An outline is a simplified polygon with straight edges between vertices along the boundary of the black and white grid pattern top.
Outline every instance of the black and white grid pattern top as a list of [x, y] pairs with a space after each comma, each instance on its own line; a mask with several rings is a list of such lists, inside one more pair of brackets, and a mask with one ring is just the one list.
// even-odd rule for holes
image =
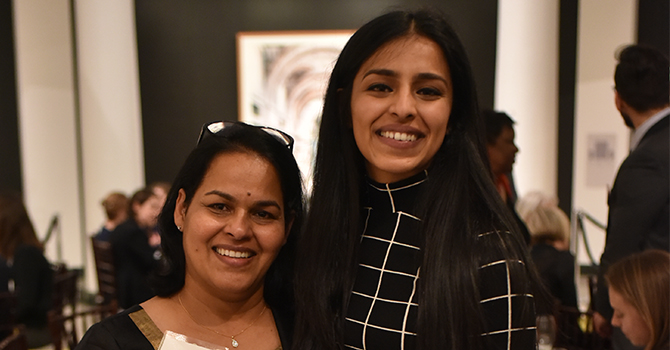
[[[384, 350], [400, 349], [405, 350], [415, 349], [418, 302], [417, 288], [420, 271], [420, 219], [415, 214], [417, 195], [428, 177], [424, 172], [405, 180], [391, 184], [380, 184], [369, 181], [369, 207], [365, 208], [365, 224], [359, 252], [359, 265], [346, 315], [345, 330], [345, 344], [347, 349]], [[529, 291], [521, 290], [509, 277], [510, 264], [524, 264], [519, 261], [506, 261], [495, 257], [498, 253], [481, 255], [494, 255], [483, 260], [480, 269], [480, 283], [481, 304], [487, 317], [487, 328], [484, 335], [494, 349], [535, 349], [535, 319], [532, 307], [532, 296]], [[502, 233], [492, 232], [479, 235], [479, 240], [488, 241], [482, 246], [502, 244], [505, 238]], [[521, 312], [531, 304], [531, 312]]]

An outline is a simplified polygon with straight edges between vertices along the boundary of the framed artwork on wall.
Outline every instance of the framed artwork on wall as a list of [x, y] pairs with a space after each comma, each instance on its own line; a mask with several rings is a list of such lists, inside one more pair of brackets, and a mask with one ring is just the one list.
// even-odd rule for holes
[[250, 124], [269, 126], [278, 128], [292, 135], [295, 139], [294, 154], [303, 174], [308, 193], [311, 187], [311, 170], [315, 153], [321, 109], [330, 74], [340, 52], [354, 31], [288, 31], [266, 32], [241, 32], [236, 35], [237, 55], [239, 120]]

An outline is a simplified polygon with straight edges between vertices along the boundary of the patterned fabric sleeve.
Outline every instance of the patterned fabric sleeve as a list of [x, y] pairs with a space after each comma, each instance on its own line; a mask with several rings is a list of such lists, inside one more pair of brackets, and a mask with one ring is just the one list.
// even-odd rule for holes
[[478, 243], [482, 252], [479, 271], [481, 304], [486, 318], [485, 331], [482, 335], [485, 339], [488, 349], [513, 350], [536, 349], [534, 300], [528, 279], [524, 262], [520, 260], [510, 260], [502, 258], [502, 252], [509, 243], [510, 233], [493, 231], [479, 235]]

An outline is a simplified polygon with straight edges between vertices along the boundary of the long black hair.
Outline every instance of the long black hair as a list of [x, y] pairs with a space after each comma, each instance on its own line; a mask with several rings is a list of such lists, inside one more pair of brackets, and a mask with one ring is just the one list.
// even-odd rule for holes
[[178, 230], [174, 221], [174, 213], [179, 190], [183, 189], [185, 193], [185, 203], [189, 204], [213, 161], [219, 154], [237, 152], [257, 154], [272, 164], [278, 174], [282, 192], [287, 225], [293, 217], [293, 223], [286, 242], [275, 260], [266, 273], [264, 293], [265, 300], [270, 307], [282, 309], [292, 304], [293, 289], [292, 282], [295, 253], [303, 218], [303, 189], [299, 168], [289, 148], [279, 142], [260, 128], [237, 122], [234, 126], [227, 127], [212, 137], [203, 138], [186, 159], [172, 185], [158, 220], [161, 237], [161, 246], [163, 254], [162, 267], [152, 278], [152, 285], [157, 296], [168, 297], [175, 294], [185, 285], [185, 258], [182, 238], [183, 234]]
[[[458, 36], [441, 15], [426, 9], [414, 12], [394, 11], [373, 19], [358, 30], [344, 47], [333, 70], [325, 97], [319, 135], [313, 182], [313, 194], [302, 240], [297, 268], [296, 289], [297, 316], [295, 344], [298, 349], [342, 349], [344, 318], [358, 263], [357, 251], [361, 233], [361, 198], [366, 175], [364, 159], [356, 145], [351, 126], [351, 97], [354, 78], [362, 64], [384, 44], [409, 35], [424, 36], [439, 45], [448, 64], [453, 86], [453, 103], [446, 137], [428, 169], [428, 187], [423, 197], [422, 246], [423, 260], [419, 282], [418, 349], [483, 349], [480, 338], [484, 320], [478, 296], [478, 273], [479, 255], [476, 248], [477, 234], [494, 229], [514, 229], [514, 224], [493, 185], [485, 149], [483, 126], [478, 111], [475, 86], [468, 58]], [[511, 259], [525, 259], [525, 245], [515, 235], [507, 247], [492, 247]]]

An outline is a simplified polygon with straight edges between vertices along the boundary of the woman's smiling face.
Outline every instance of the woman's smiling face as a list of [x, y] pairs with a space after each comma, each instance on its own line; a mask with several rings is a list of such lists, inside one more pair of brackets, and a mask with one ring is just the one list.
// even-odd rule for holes
[[174, 214], [176, 225], [181, 226], [183, 231], [183, 243], [186, 262], [186, 284], [193, 283], [214, 293], [222, 293], [233, 299], [244, 299], [256, 293], [262, 293], [265, 274], [287, 239], [287, 227], [280, 181], [274, 167], [265, 159], [254, 153], [233, 152], [220, 154], [214, 158], [190, 203], [186, 203], [183, 188], [179, 193]]
[[393, 40], [384, 45], [362, 64], [354, 80], [351, 101], [353, 133], [358, 147], [365, 159], [368, 175], [375, 181], [384, 183], [402, 180], [426, 169], [442, 144], [447, 131], [447, 126], [452, 106], [452, 85], [450, 71], [441, 48], [433, 41], [420, 35], [410, 35]]

